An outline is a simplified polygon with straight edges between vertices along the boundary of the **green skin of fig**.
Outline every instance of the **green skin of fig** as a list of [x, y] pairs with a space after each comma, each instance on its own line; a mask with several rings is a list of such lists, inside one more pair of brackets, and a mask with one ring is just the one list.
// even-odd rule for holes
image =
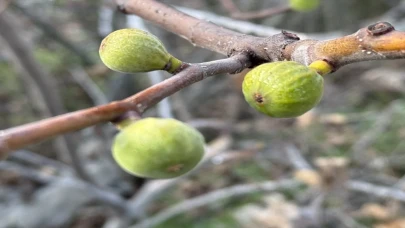
[[173, 119], [145, 118], [132, 123], [124, 127], [121, 132], [116, 135], [112, 149], [114, 160], [125, 170], [134, 175], [146, 178], [164, 179], [177, 177], [186, 173], [194, 168], [202, 158], [204, 153], [204, 138], [197, 130], [177, 120]]
[[293, 10], [298, 11], [304, 12], [309, 11], [316, 9], [319, 5], [320, 4], [320, 0], [290, 0], [290, 6]]
[[127, 73], [147, 72], [157, 70], [165, 70], [172, 73], [181, 66], [182, 62], [171, 55], [167, 52], [164, 46], [158, 38], [151, 34], [145, 31], [137, 29], [122, 29], [113, 32], [103, 39], [100, 46], [99, 53], [101, 59], [106, 66], [115, 71]]
[[272, 117], [283, 118], [288, 118], [300, 116], [311, 109], [318, 104], [322, 97], [323, 93], [323, 78], [316, 71], [298, 63], [291, 61], [282, 61], [263, 64], [253, 69], [247, 73], [244, 79], [242, 87], [243, 93], [247, 102], [254, 108], [260, 112]]

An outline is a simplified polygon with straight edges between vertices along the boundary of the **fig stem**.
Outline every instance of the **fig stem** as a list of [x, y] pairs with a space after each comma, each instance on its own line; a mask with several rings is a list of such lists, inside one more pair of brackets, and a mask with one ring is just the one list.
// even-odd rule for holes
[[333, 66], [327, 62], [323, 60], [317, 60], [313, 62], [308, 66], [308, 67], [315, 70], [316, 72], [322, 76], [326, 75], [332, 72], [333, 70]]

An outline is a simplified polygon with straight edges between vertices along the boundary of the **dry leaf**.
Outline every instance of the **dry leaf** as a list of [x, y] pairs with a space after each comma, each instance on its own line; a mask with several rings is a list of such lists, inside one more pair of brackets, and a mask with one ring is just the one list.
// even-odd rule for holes
[[361, 216], [370, 217], [379, 220], [386, 220], [390, 219], [392, 215], [391, 211], [387, 207], [374, 203], [367, 203], [363, 205], [360, 210], [359, 213]]
[[381, 224], [375, 225], [374, 228], [405, 228], [405, 218], [402, 218], [389, 222]]
[[348, 121], [347, 117], [341, 114], [335, 113], [331, 114], [327, 114], [320, 116], [320, 122], [325, 124], [342, 125], [347, 123]]
[[311, 110], [300, 116], [296, 118], [295, 125], [299, 128], [304, 129], [308, 127], [309, 126], [314, 123], [317, 118], [317, 116], [313, 110]]
[[297, 170], [294, 174], [294, 178], [310, 186], [314, 187], [318, 187], [321, 185], [322, 179], [320, 175], [317, 171], [309, 169], [300, 169], [302, 170]]

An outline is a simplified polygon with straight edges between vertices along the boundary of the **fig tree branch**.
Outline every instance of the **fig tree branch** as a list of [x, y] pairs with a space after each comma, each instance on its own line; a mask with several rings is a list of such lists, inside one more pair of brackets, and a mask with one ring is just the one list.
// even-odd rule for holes
[[354, 34], [331, 40], [322, 41], [314, 40], [299, 40], [298, 36], [292, 33], [284, 32], [267, 37], [260, 37], [250, 36], [223, 28], [211, 23], [191, 17], [175, 9], [157, 1], [131, 0], [124, 1], [116, 0], [123, 12], [130, 14], [135, 14], [159, 25], [199, 46], [233, 57], [226, 59], [200, 64], [193, 64], [179, 73], [177, 75], [124, 100], [59, 116], [6, 130], [0, 132], [0, 153], [4, 153], [65, 133], [82, 129], [99, 123], [112, 121], [126, 112], [135, 111], [140, 114], [164, 98], [208, 76], [224, 73], [231, 73], [266, 62], [286, 60], [292, 60], [307, 65], [317, 60], [325, 60], [336, 69], [347, 64], [360, 61], [383, 59], [396, 59], [405, 58], [405, 33], [397, 31], [389, 23], [381, 22], [361, 29]]
[[0, 131], [0, 158], [7, 154], [6, 153], [23, 147], [32, 144], [69, 132], [75, 131], [104, 122], [112, 121], [121, 115], [130, 111], [134, 111], [140, 114], [163, 99], [184, 88], [207, 77], [225, 73], [236, 73], [250, 66], [247, 55], [243, 53], [226, 59], [197, 64], [192, 64], [176, 75], [144, 90], [124, 100], [114, 102], [104, 105], [69, 113], [28, 124]]
[[160, 26], [167, 30], [177, 34], [197, 45], [223, 54], [231, 55], [248, 50], [251, 54], [252, 62], [287, 60], [292, 60], [307, 65], [316, 60], [326, 60], [337, 69], [342, 66], [352, 63], [362, 61], [389, 59], [400, 59], [405, 58], [405, 33], [395, 30], [393, 26], [385, 22], [380, 22], [361, 29], [354, 34], [330, 40], [323, 41], [313, 40], [299, 40], [298, 36], [286, 32], [270, 36], [265, 38], [246, 35], [223, 28], [209, 22], [196, 19], [162, 3], [152, 0], [146, 3], [142, 0], [116, 0], [121, 10], [128, 14], [135, 14]]

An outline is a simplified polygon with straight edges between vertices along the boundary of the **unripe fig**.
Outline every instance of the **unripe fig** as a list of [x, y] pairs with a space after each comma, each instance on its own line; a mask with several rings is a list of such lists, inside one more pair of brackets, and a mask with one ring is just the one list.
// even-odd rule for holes
[[156, 37], [148, 32], [137, 29], [122, 29], [113, 32], [103, 39], [100, 46], [99, 51], [100, 58], [106, 66], [113, 70], [126, 73], [147, 72], [157, 70], [165, 70], [172, 73], [181, 66], [182, 62], [168, 53], [160, 40]]
[[294, 10], [297, 11], [303, 12], [310, 11], [315, 9], [319, 6], [320, 2], [320, 0], [289, 0], [290, 7]]
[[173, 119], [145, 118], [124, 126], [120, 133], [116, 135], [112, 148], [113, 156], [117, 163], [126, 171], [134, 175], [147, 178], [173, 178], [186, 173], [195, 167], [203, 157], [204, 151], [204, 138], [197, 130], [177, 120]]
[[263, 64], [256, 67], [246, 74], [242, 87], [243, 93], [247, 102], [255, 109], [271, 117], [285, 118], [296, 117], [303, 114], [313, 108], [321, 99], [323, 92], [323, 78], [314, 70], [296, 62], [290, 61], [283, 61]]

